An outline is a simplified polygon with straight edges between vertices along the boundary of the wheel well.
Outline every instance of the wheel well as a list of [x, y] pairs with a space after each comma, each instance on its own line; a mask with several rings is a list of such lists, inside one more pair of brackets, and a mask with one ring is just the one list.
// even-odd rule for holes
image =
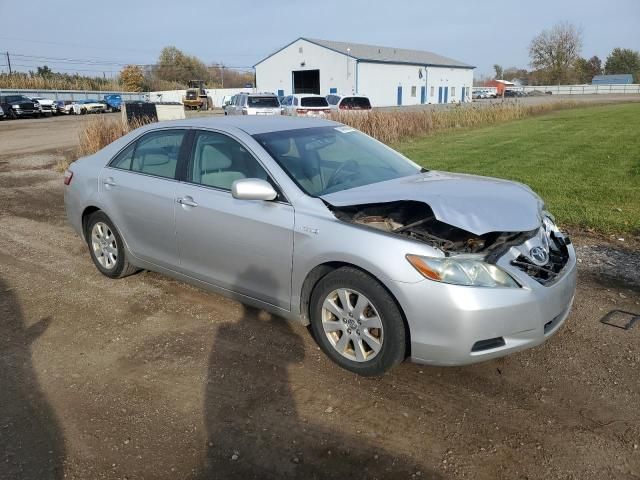
[[90, 206], [85, 208], [82, 214], [82, 230], [83, 236], [84, 236], [86, 232], [87, 222], [89, 217], [94, 213], [98, 211], [100, 211], [100, 209], [94, 206]]
[[391, 291], [387, 288], [385, 284], [374, 275], [366, 270], [356, 265], [345, 262], [328, 262], [314, 267], [308, 274], [303, 283], [300, 298], [300, 315], [304, 324], [309, 325], [310, 321], [310, 301], [312, 293], [315, 287], [320, 280], [329, 273], [342, 267], [349, 267], [357, 269], [368, 275], [377, 281], [389, 294], [396, 304], [400, 312], [405, 326], [406, 336], [406, 356], [409, 357], [411, 353], [411, 334], [405, 314], [401, 306]]

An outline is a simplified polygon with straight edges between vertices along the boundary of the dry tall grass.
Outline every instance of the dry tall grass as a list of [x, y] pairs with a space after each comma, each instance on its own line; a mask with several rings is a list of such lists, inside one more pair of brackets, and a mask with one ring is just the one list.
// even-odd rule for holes
[[96, 116], [86, 120], [82, 126], [78, 134], [79, 140], [78, 146], [74, 149], [63, 152], [65, 157], [58, 162], [57, 167], [58, 171], [63, 171], [67, 169], [69, 165], [79, 158], [85, 156], [95, 153], [119, 138], [137, 128], [152, 122], [153, 120], [147, 118], [141, 119], [137, 119], [131, 122], [127, 122], [123, 117], [116, 119], [100, 116]]
[[475, 106], [459, 105], [451, 108], [441, 109], [431, 109], [387, 111], [373, 110], [369, 112], [333, 112], [330, 117], [334, 120], [351, 126], [387, 144], [393, 144], [405, 139], [412, 137], [422, 136], [447, 129], [482, 126], [519, 119], [548, 112], [577, 106], [577, 102], [565, 101], [559, 101], [534, 105], [525, 105], [518, 103], [506, 103], [483, 106]]
[[96, 77], [90, 77], [66, 75], [58, 75], [50, 77], [20, 73], [15, 73], [11, 75], [3, 73], [0, 76], [0, 88], [15, 89], [56, 90], [87, 90], [110, 91], [122, 91], [124, 87], [115, 80]]

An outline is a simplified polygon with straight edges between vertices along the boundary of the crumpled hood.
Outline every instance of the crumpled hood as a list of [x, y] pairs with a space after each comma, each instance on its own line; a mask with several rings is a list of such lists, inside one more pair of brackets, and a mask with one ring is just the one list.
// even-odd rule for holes
[[534, 230], [540, 226], [543, 202], [533, 191], [523, 184], [488, 177], [433, 171], [354, 188], [325, 195], [320, 198], [332, 205], [338, 207], [367, 204], [395, 202], [404, 200], [422, 202], [430, 206], [437, 220], [462, 229], [477, 235], [493, 232], [521, 232]]

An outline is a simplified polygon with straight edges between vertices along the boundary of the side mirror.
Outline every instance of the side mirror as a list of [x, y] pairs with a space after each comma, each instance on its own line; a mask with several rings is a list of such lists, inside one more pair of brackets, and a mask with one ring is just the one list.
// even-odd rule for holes
[[277, 196], [277, 192], [270, 183], [265, 180], [254, 178], [245, 178], [233, 182], [231, 191], [234, 198], [242, 200], [254, 200], [273, 201]]

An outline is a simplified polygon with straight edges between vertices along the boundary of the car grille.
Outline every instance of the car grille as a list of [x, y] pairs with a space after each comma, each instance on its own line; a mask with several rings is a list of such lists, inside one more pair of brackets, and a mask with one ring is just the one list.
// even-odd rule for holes
[[25, 102], [20, 104], [20, 109], [25, 110], [35, 110], [35, 105], [32, 103]]
[[545, 265], [539, 266], [533, 263], [523, 255], [520, 255], [510, 263], [518, 268], [534, 279], [539, 283], [543, 285], [549, 285], [553, 283], [567, 263], [569, 259], [568, 245], [572, 242], [568, 237], [561, 237], [552, 232], [550, 236], [549, 260]]
[[41, 105], [42, 110], [52, 110], [52, 106], [50, 105]]

